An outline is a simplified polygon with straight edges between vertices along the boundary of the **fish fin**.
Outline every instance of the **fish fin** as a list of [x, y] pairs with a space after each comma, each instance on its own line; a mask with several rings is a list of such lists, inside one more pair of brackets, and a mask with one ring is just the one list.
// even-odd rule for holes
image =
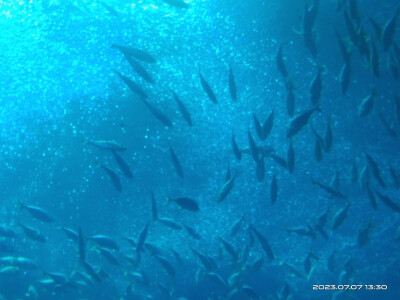
[[303, 33], [302, 30], [298, 30], [292, 26], [291, 28], [294, 33], [298, 35], [301, 35], [302, 37]]

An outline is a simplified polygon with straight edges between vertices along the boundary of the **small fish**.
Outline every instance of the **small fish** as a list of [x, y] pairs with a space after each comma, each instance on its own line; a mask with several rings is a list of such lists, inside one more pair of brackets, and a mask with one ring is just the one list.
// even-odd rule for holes
[[168, 202], [172, 202], [171, 201], [178, 205], [181, 209], [189, 210], [194, 212], [199, 211], [199, 207], [196, 201], [192, 199], [187, 197], [173, 198], [167, 196]]
[[180, 254], [175, 250], [171, 248], [170, 249], [170, 250], [178, 263], [182, 266], [183, 264], [183, 260]]
[[227, 180], [221, 188], [218, 195], [217, 203], [221, 203], [222, 201], [226, 199], [226, 198], [229, 194], [233, 188], [234, 186], [235, 181], [238, 174], [236, 174], [233, 176], [228, 180]]
[[337, 229], [338, 227], [342, 225], [347, 216], [350, 205], [349, 202], [345, 207], [341, 209], [333, 216], [332, 227], [333, 230]]
[[393, 166], [391, 165], [390, 164], [389, 171], [390, 169], [390, 174], [394, 185], [395, 187], [395, 188], [399, 189], [400, 187], [400, 179], [397, 172]]
[[28, 226], [22, 225], [24, 224], [19, 224], [23, 230], [27, 237], [31, 238], [33, 240], [38, 241], [44, 243], [48, 240], [47, 239], [38, 229]]
[[190, 114], [185, 105], [178, 96], [171, 88], [170, 90], [173, 95], [175, 100], [178, 105], [180, 111], [183, 117], [188, 124], [189, 126], [193, 126], [192, 120]]
[[263, 130], [261, 124], [254, 113], [253, 114], [253, 121], [255, 129], [256, 132], [258, 137], [262, 140], [263, 140]]
[[136, 73], [137, 74], [142, 78], [148, 82], [154, 84], [154, 81], [152, 77], [142, 65], [131, 57], [132, 56], [126, 55], [124, 55], [129, 64]]
[[203, 90], [205, 91], [207, 95], [213, 103], [217, 104], [218, 102], [216, 97], [208, 82], [204, 79], [203, 75], [199, 72], [200, 79]]
[[262, 155], [258, 160], [256, 163], [256, 172], [257, 180], [260, 182], [262, 182], [265, 176], [265, 171], [264, 156]]
[[172, 277], [173, 279], [175, 276], [175, 270], [171, 263], [169, 263], [167, 259], [165, 257], [157, 255], [155, 255], [155, 257], [159, 262], [163, 268], [167, 271], [168, 275]]
[[371, 44], [370, 59], [370, 61], [369, 62], [373, 72], [374, 76], [378, 78], [380, 77], [380, 71], [379, 60], [380, 62], [378, 51], [375, 43], [372, 40]]
[[79, 238], [78, 232], [77, 232], [74, 230], [67, 227], [63, 227], [61, 228], [68, 238], [74, 242], [78, 242], [78, 238]]
[[38, 220], [48, 223], [52, 223], [55, 221], [54, 217], [50, 215], [50, 213], [40, 207], [23, 204], [24, 203], [20, 202], [21, 208], [21, 210], [24, 209], [28, 211], [31, 215], [33, 217]]
[[179, 160], [175, 152], [171, 146], [170, 147], [170, 154], [171, 160], [175, 169], [176, 172], [179, 177], [183, 178], [184, 176], [183, 169]]
[[311, 230], [309, 229], [311, 228], [299, 227], [294, 227], [292, 228], [287, 228], [286, 231], [290, 234], [294, 233], [300, 236], [309, 237], [315, 238], [315, 231]]
[[104, 248], [98, 247], [97, 249], [104, 258], [109, 262], [114, 265], [115, 265], [119, 266], [120, 264], [119, 262], [112, 251], [106, 248]]
[[133, 178], [133, 176], [128, 164], [124, 161], [122, 157], [115, 151], [112, 151], [114, 157], [120, 169], [126, 177], [131, 178]]
[[360, 117], [364, 117], [370, 114], [374, 105], [374, 98], [377, 94], [376, 93], [375, 88], [374, 88], [370, 95], [369, 95], [363, 99], [363, 100], [359, 106], [358, 109], [358, 113]]
[[271, 181], [270, 188], [270, 193], [271, 203], [274, 204], [277, 200], [278, 194], [278, 190], [276, 174], [274, 174]]
[[337, 252], [338, 251], [334, 250], [329, 257], [327, 263], [329, 271], [333, 273], [335, 271], [336, 263], [336, 258]]
[[254, 289], [254, 288], [247, 284], [246, 284], [241, 287], [241, 290], [245, 292], [249, 298], [250, 299], [257, 299], [261, 300], [262, 299], [257, 293]]
[[321, 97], [322, 87], [322, 70], [324, 69], [322, 66], [318, 66], [318, 71], [311, 83], [310, 88], [311, 101], [313, 106], [317, 106], [319, 103]]
[[110, 249], [115, 250], [119, 250], [119, 246], [116, 243], [111, 237], [104, 235], [94, 235], [90, 237], [87, 239], [94, 242], [101, 247]]
[[237, 144], [234, 133], [232, 131], [232, 146], [233, 152], [237, 160], [240, 161], [242, 156], [242, 154]]
[[355, 0], [349, 0], [349, 8], [350, 16], [351, 16], [353, 20], [355, 20], [357, 25], [360, 24], [361, 20], [361, 17], [358, 8], [357, 1]]
[[153, 116], [157, 119], [167, 127], [173, 127], [173, 124], [169, 118], [160, 110], [155, 106], [144, 99], [142, 99], [142, 100]]
[[366, 226], [362, 227], [359, 231], [357, 239], [358, 246], [361, 247], [359, 248], [363, 247], [369, 242], [370, 238], [370, 232], [373, 226], [372, 227], [371, 219]]
[[319, 139], [316, 139], [314, 150], [314, 154], [317, 161], [318, 162], [320, 162], [322, 159], [322, 150], [321, 141], [320, 143]]
[[258, 149], [255, 142], [253, 137], [249, 130], [248, 129], [248, 134], [249, 146], [253, 159], [257, 164], [258, 158]]
[[113, 71], [117, 74], [120, 78], [127, 86], [131, 91], [140, 97], [144, 99], [148, 98], [148, 97], [145, 91], [136, 83], [132, 80], [130, 79], [126, 76], [121, 74], [121, 73], [114, 69]]
[[137, 252], [139, 256], [142, 251], [143, 251], [145, 242], [147, 236], [148, 230], [150, 223], [149, 221], [141, 230], [138, 236], [136, 246], [136, 252]]
[[343, 199], [347, 199], [347, 196], [343, 194], [339, 191], [335, 189], [334, 188], [327, 185], [321, 183], [317, 181], [312, 178], [311, 177], [312, 183], [317, 185], [328, 193], [332, 196], [336, 198]]
[[347, 93], [350, 84], [352, 71], [350, 65], [345, 63], [343, 66], [339, 75], [339, 80], [342, 94], [344, 95]]
[[378, 192], [375, 193], [378, 195], [378, 196], [386, 206], [397, 212], [400, 212], [400, 206], [387, 196], [382, 194]]
[[288, 168], [286, 160], [281, 157], [274, 154], [272, 154], [268, 157], [270, 157], [281, 166], [282, 166], [282, 167], [287, 169]]
[[217, 265], [214, 260], [210, 257], [203, 254], [198, 251], [197, 251], [191, 247], [191, 251], [198, 257], [203, 265], [207, 271], [212, 271], [217, 268]]
[[229, 64], [229, 90], [231, 97], [233, 101], [237, 101], [237, 89], [233, 72], [231, 64]]
[[153, 56], [148, 53], [145, 51], [132, 47], [128, 46], [124, 46], [116, 44], [114, 44], [110, 47], [116, 49], [118, 49], [123, 54], [126, 56], [131, 56], [139, 60], [150, 63], [156, 63], [156, 61]]
[[381, 25], [380, 25], [370, 16], [369, 15], [369, 20], [375, 32], [376, 40], [381, 41], [382, 35], [382, 29]]
[[232, 245], [220, 237], [218, 239], [220, 240], [224, 247], [227, 253], [228, 252], [232, 257], [233, 261], [237, 261], [238, 257], [238, 254]]
[[189, 4], [185, 2], [182, 0], [162, 0], [162, 1], [171, 6], [173, 6], [179, 8], [189, 8]]
[[252, 230], [255, 234], [263, 249], [270, 260], [272, 260], [274, 259], [274, 255], [271, 248], [269, 243], [267, 240], [257, 229], [252, 226], [254, 225], [250, 225], [250, 230]]
[[346, 65], [350, 68], [351, 51], [350, 51], [345, 43], [345, 39], [342, 38], [337, 30], [336, 29], [336, 33], [339, 49], [344, 62], [345, 67]]
[[273, 111], [272, 111], [267, 118], [262, 127], [262, 136], [261, 140], [263, 140], [267, 139], [271, 132], [273, 126], [274, 120], [274, 115]]
[[97, 282], [101, 282], [101, 277], [100, 277], [98, 272], [89, 264], [85, 261], [83, 261], [82, 264], [84, 268], [89, 275], [93, 280]]
[[197, 240], [198, 240], [202, 239], [201, 235], [196, 232], [193, 228], [186, 225], [183, 225], [186, 230], [190, 236]]
[[230, 235], [232, 237], [236, 235], [239, 231], [242, 223], [243, 223], [245, 215], [243, 214], [239, 219], [235, 221], [231, 228]]
[[181, 230], [182, 228], [182, 226], [172, 219], [166, 218], [158, 218], [158, 221], [164, 225], [170, 228], [177, 230]]
[[400, 12], [400, 7], [398, 7], [393, 17], [389, 20], [388, 20], [383, 29], [382, 34], [382, 43], [384, 51], [388, 51], [391, 46], [393, 43], [395, 35], [397, 17], [399, 16]]
[[105, 171], [111, 180], [114, 186], [117, 190], [118, 192], [122, 192], [122, 188], [120, 179], [117, 174], [113, 170], [106, 166], [102, 164], [101, 166]]
[[13, 229], [6, 227], [2, 225], [0, 225], [0, 236], [8, 238], [13, 238], [17, 236], [17, 235]]
[[397, 134], [394, 128], [393, 129], [393, 125], [390, 125], [381, 112], [379, 115], [379, 117], [381, 122], [383, 126], [387, 132], [392, 138], [396, 138], [397, 136]]
[[367, 153], [365, 153], [367, 160], [367, 164], [372, 173], [377, 180], [384, 189], [386, 186], [386, 185], [381, 176], [381, 174], [378, 166], [374, 159], [373, 160], [372, 156]]
[[324, 136], [323, 147], [325, 151], [325, 152], [329, 153], [332, 147], [333, 141], [333, 137], [331, 125], [331, 121], [329, 117], [327, 124]]
[[281, 44], [278, 50], [276, 57], [276, 62], [278, 71], [280, 72], [284, 79], [287, 79], [288, 75], [288, 72], [286, 67], [284, 61], [282, 53], [283, 45], [285, 44]]
[[125, 146], [121, 145], [114, 141], [110, 141], [101, 140], [97, 141], [88, 141], [87, 143], [96, 147], [100, 149], [114, 151], [126, 151], [127, 148]]
[[296, 135], [308, 122], [312, 114], [315, 110], [319, 110], [320, 111], [319, 107], [315, 107], [299, 114], [293, 118], [289, 124], [286, 135], [289, 139], [290, 138]]

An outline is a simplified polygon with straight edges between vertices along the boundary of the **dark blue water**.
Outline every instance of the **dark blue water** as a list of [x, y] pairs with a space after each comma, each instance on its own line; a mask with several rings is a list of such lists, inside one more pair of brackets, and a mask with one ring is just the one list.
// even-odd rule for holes
[[[358, 0], [190, 1], [182, 8], [162, 0], [122, 1], [3, 1], [0, 5], [0, 122], [1, 126], [0, 211], [0, 299], [400, 299], [400, 199], [400, 159], [399, 155], [400, 117], [399, 79], [400, 67], [400, 22], [395, 16], [399, 1]], [[114, 141], [127, 149], [117, 153], [129, 168], [133, 178], [127, 176], [111, 151], [94, 146], [97, 141]], [[347, 63], [351, 70], [347, 91], [342, 93], [340, 72], [346, 61], [338, 48], [341, 39], [350, 55]], [[295, 118], [310, 109], [314, 109], [307, 122], [290, 138], [287, 133]], [[167, 201], [167, 196], [173, 198], [188, 197], [198, 204], [200, 210], [192, 211]], [[127, 46], [144, 51], [156, 60], [151, 62], [117, 49], [111, 45]], [[273, 114], [272, 130], [266, 137], [258, 134], [254, 117], [262, 124]], [[162, 223], [162, 218], [172, 219], [180, 226], [190, 226], [201, 237], [197, 239], [184, 228], [174, 229]], [[322, 86], [311, 103], [311, 86], [319, 69]], [[190, 114], [192, 127], [184, 118], [171, 90], [178, 96]], [[294, 114], [288, 115], [287, 94], [292, 85], [295, 98]], [[122, 78], [132, 80], [146, 93], [147, 99], [135, 93]], [[129, 59], [143, 68], [153, 78], [151, 83], [129, 64]], [[237, 91], [237, 100], [231, 96], [229, 84], [231, 66]], [[119, 247], [95, 241], [95, 235], [107, 236]], [[288, 150], [291, 144], [295, 153], [294, 170], [288, 164]], [[221, 190], [228, 185], [227, 168], [231, 173], [232, 187], [222, 199]], [[232, 148], [232, 133], [241, 152], [241, 160], [237, 159]], [[171, 159], [170, 148], [174, 151], [182, 170], [182, 177]], [[215, 96], [214, 104], [201, 81], [201, 75]], [[325, 135], [327, 125], [332, 129], [332, 147]], [[286, 72], [277, 66], [279, 47]], [[152, 193], [158, 210], [158, 220], [152, 213]], [[232, 236], [232, 227], [243, 217], [237, 232]], [[376, 33], [371, 18], [380, 26], [382, 35]], [[73, 238], [67, 237], [64, 227], [74, 230]], [[36, 239], [23, 226], [36, 229]], [[271, 194], [274, 179], [277, 187], [276, 197]], [[250, 138], [257, 144], [252, 152]], [[389, 32], [391, 19], [394, 33]], [[352, 26], [345, 23], [346, 14]], [[352, 27], [357, 37], [350, 36]]]

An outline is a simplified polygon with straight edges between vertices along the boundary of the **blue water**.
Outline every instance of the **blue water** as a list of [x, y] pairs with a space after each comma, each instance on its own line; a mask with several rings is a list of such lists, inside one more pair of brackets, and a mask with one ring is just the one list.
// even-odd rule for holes
[[[174, 7], [161, 0], [125, 1], [9, 1], [0, 2], [0, 139], [1, 227], [10, 230], [11, 236], [0, 233], [0, 299], [400, 299], [400, 238], [399, 195], [400, 161], [399, 154], [400, 114], [395, 104], [400, 85], [389, 66], [400, 71], [400, 58], [396, 49], [400, 42], [400, 19], [395, 24], [394, 40], [387, 52], [375, 33], [370, 16], [382, 27], [395, 15], [399, 1], [358, 0], [358, 13], [351, 15], [350, 7], [354, 0], [321, 0], [311, 31], [317, 52], [315, 58], [305, 43], [302, 22], [306, 4], [311, 10], [319, 1], [271, 0], [226, 1], [187, 0], [187, 8]], [[320, 67], [323, 93], [308, 123], [291, 139], [285, 135], [293, 117], [288, 115], [286, 103], [288, 81], [293, 83], [296, 101], [295, 116], [314, 107], [310, 100], [310, 86]], [[112, 43], [146, 51], [157, 60], [155, 64], [137, 60], [155, 80], [153, 84], [145, 81]], [[353, 26], [364, 30], [364, 39], [370, 52], [374, 42], [377, 48], [380, 77], [374, 75], [370, 56], [360, 53], [345, 24], [344, 11], [348, 12]], [[341, 92], [339, 74], [343, 65], [335, 29], [351, 52], [351, 80], [346, 95]], [[168, 127], [155, 117], [137, 94], [131, 91], [114, 69], [135, 82], [148, 94], [147, 101], [171, 120], [174, 126]], [[126, 177], [110, 151], [94, 147], [90, 141], [115, 141], [128, 149], [119, 153], [134, 175], [132, 179]], [[156, 200], [159, 216], [193, 228], [202, 237], [198, 241], [184, 230], [171, 229], [152, 217], [151, 192]], [[119, 250], [109, 250], [118, 261], [116, 266], [100, 253], [99, 244], [90, 239], [95, 235], [106, 235], [117, 243]], [[257, 145], [268, 149], [264, 155], [264, 178], [257, 176], [255, 159], [250, 155], [248, 131]], [[321, 150], [322, 158], [315, 157], [316, 133], [323, 138], [328, 123], [332, 127], [333, 143], [330, 152]], [[274, 118], [272, 132], [263, 142], [257, 134], [252, 114], [263, 124], [272, 111]], [[167, 202], [167, 197], [189, 197], [198, 203], [200, 211], [189, 211]], [[219, 192], [225, 183], [228, 165], [235, 179], [234, 186], [226, 198], [218, 204]], [[272, 158], [277, 156], [286, 160], [291, 141], [295, 152], [295, 167], [292, 173]], [[139, 234], [148, 222], [149, 226], [142, 253], [126, 241], [128, 237], [138, 241]], [[360, 104], [376, 88], [373, 108], [366, 116], [360, 117]], [[184, 120], [170, 89], [178, 95], [191, 115], [193, 127]], [[21, 204], [43, 208], [55, 221], [46, 222]], [[45, 236], [47, 242], [40, 242], [27, 235], [21, 224], [35, 228]], [[231, 99], [228, 82], [229, 65], [233, 72], [237, 89], [237, 101]], [[276, 57], [280, 45], [288, 75], [285, 79], [277, 68]], [[212, 102], [201, 85], [200, 72], [217, 97], [218, 105]], [[171, 160], [170, 147], [174, 150], [182, 166], [183, 178], [178, 175]], [[274, 258], [270, 258], [251, 226], [269, 242]], [[81, 232], [82, 243], [68, 238], [62, 227]], [[121, 181], [121, 193], [102, 166], [112, 169]], [[236, 159], [232, 150], [232, 131], [242, 154], [242, 160]], [[193, 250], [206, 255], [215, 266], [207, 269]], [[271, 204], [271, 180], [277, 178], [277, 200]], [[375, 161], [384, 184], [380, 184], [366, 153]], [[337, 213], [346, 207], [348, 213], [334, 230]], [[327, 221], [322, 226], [325, 238], [317, 228], [318, 220], [327, 211]], [[233, 259], [219, 238], [229, 243], [238, 255]], [[232, 225], [244, 215], [237, 235], [231, 236]], [[366, 242], [360, 246], [358, 238], [364, 227], [369, 232]], [[174, 269], [175, 277], [159, 262], [161, 256]], [[370, 203], [368, 189], [377, 201], [377, 210]], [[17, 258], [28, 258], [34, 266], [18, 263]], [[259, 269], [250, 266], [262, 256], [264, 260]], [[336, 291], [323, 286], [313, 291], [313, 285], [335, 285]], [[313, 180], [331, 189], [331, 193], [314, 184]], [[173, 254], [171, 248], [180, 254], [181, 264]], [[85, 248], [85, 258], [78, 250]], [[390, 125], [385, 129], [382, 118]], [[85, 268], [85, 262], [95, 273]]]

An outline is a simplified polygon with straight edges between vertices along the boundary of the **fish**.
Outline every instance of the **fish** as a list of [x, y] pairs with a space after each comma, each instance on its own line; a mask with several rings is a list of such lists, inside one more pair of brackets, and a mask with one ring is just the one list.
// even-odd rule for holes
[[390, 125], [388, 121], [386, 119], [382, 113], [380, 113], [379, 116], [381, 122], [384, 128], [387, 132], [392, 138], [396, 138], [397, 136], [397, 134], [395, 130], [393, 125]]
[[221, 188], [218, 195], [217, 203], [221, 203], [222, 201], [226, 199], [226, 198], [229, 194], [233, 188], [234, 186], [235, 181], [238, 174], [234, 174], [229, 180], [227, 180]]
[[0, 236], [8, 238], [15, 238], [17, 236], [16, 232], [12, 229], [4, 226], [2, 225], [0, 225]]
[[281, 44], [276, 55], [276, 63], [278, 71], [279, 71], [284, 79], [287, 79], [288, 77], [288, 72], [286, 67], [284, 61], [282, 53], [283, 47], [284, 44]]
[[133, 178], [133, 176], [129, 166], [123, 159], [116, 151], [112, 151], [114, 157], [120, 169], [126, 177], [131, 178]]
[[310, 90], [311, 102], [313, 106], [317, 106], [319, 103], [321, 97], [322, 89], [322, 72], [324, 68], [325, 67], [319, 66], [318, 65], [318, 69], [317, 73], [313, 79], [310, 86]]
[[255, 129], [256, 132], [258, 137], [262, 140], [263, 140], [263, 130], [261, 124], [254, 113], [253, 114], [253, 121]]
[[381, 174], [379, 168], [377, 164], [370, 154], [366, 153], [365, 153], [367, 161], [368, 168], [372, 171], [371, 172], [382, 187], [385, 188], [386, 186], [386, 185], [381, 176]]
[[333, 217], [332, 224], [332, 229], [334, 230], [338, 228], [342, 225], [344, 221], [347, 217], [350, 204], [348, 203], [345, 207], [337, 211], [336, 213]]
[[130, 56], [128, 55], [124, 55], [129, 64], [135, 72], [137, 74], [142, 78], [148, 82], [154, 84], [154, 80], [152, 77], [142, 65]]
[[183, 169], [179, 160], [175, 152], [171, 146], [170, 147], [170, 154], [171, 160], [173, 164], [175, 170], [178, 176], [182, 178], [184, 177]]
[[274, 255], [272, 251], [272, 249], [269, 243], [265, 237], [252, 225], [249, 226], [250, 230], [253, 231], [262, 247], [264, 251], [270, 260], [272, 260], [274, 259]]
[[317, 181], [312, 178], [311, 179], [313, 184], [315, 184], [335, 198], [342, 199], [347, 199], [347, 196], [342, 193], [334, 188], [327, 185], [321, 183]]
[[373, 90], [368, 96], [364, 98], [358, 108], [358, 113], [360, 117], [364, 117], [370, 114], [374, 105], [374, 97], [377, 95], [374, 87]]
[[336, 31], [336, 35], [338, 43], [340, 53], [343, 59], [345, 67], [346, 66], [348, 66], [348, 68], [350, 68], [351, 58], [351, 52], [345, 42], [345, 39], [342, 38], [337, 30]]
[[389, 69], [394, 79], [398, 80], [400, 77], [400, 71], [399, 67], [400, 67], [399, 61], [395, 56], [393, 51], [390, 52], [389, 65]]
[[190, 198], [186, 197], [172, 198], [168, 196], [167, 195], [168, 202], [172, 202], [171, 201], [178, 205], [181, 209], [183, 209], [195, 212], [199, 211], [199, 207], [197, 202], [194, 200]]
[[270, 157], [281, 166], [282, 166], [282, 167], [287, 169], [288, 168], [286, 160], [281, 157], [274, 154], [272, 154], [268, 157]]
[[380, 76], [380, 71], [379, 60], [380, 62], [378, 51], [376, 45], [373, 41], [371, 41], [371, 45], [370, 58], [369, 63], [375, 77], [379, 78]]
[[173, 123], [171, 121], [163, 112], [153, 105], [144, 99], [142, 99], [142, 100], [153, 116], [157, 119], [167, 127], [173, 127]]
[[273, 126], [274, 120], [274, 115], [273, 111], [272, 111], [267, 118], [262, 127], [262, 136], [261, 140], [263, 140], [267, 139], [271, 132]]
[[196, 232], [193, 228], [186, 225], [183, 225], [186, 230], [190, 236], [197, 240], [198, 240], [202, 239], [201, 235]]
[[378, 196], [386, 206], [393, 210], [397, 212], [400, 212], [400, 205], [394, 202], [392, 199], [385, 195], [380, 193], [381, 192], [376, 192], [376, 193]]
[[382, 35], [382, 43], [384, 51], [388, 51], [389, 49], [392, 45], [394, 40], [396, 28], [396, 23], [398, 15], [399, 17], [400, 11], [400, 6], [399, 6], [396, 11], [392, 18], [389, 20], [387, 22], [383, 28]]
[[271, 181], [270, 188], [270, 195], [271, 203], [273, 204], [277, 201], [278, 195], [278, 188], [276, 174], [274, 174]]
[[126, 56], [129, 56], [148, 63], [156, 63], [156, 60], [152, 55], [145, 51], [132, 47], [128, 46], [124, 46], [116, 44], [112, 44], [111, 48], [117, 49], [123, 54]]
[[307, 256], [304, 262], [304, 268], [306, 272], [307, 276], [310, 276], [311, 272], [314, 268], [314, 267], [312, 263], [311, 259], [316, 259], [317, 261], [318, 257], [316, 255], [311, 252], [307, 255]]
[[230, 165], [230, 164], [229, 162], [227, 168], [226, 172], [225, 181], [228, 181], [232, 176]]
[[243, 214], [239, 219], [234, 222], [231, 228], [230, 232], [230, 236], [232, 237], [236, 235], [239, 231], [241, 227], [242, 222], [243, 223], [245, 215]]
[[350, 65], [345, 63], [342, 68], [339, 75], [339, 80], [342, 94], [345, 95], [347, 92], [349, 88], [351, 80], [351, 76], [352, 72]]
[[201, 83], [201, 85], [203, 89], [206, 93], [207, 95], [213, 103], [217, 104], [218, 102], [216, 97], [208, 82], [204, 79], [203, 75], [199, 72], [200, 79]]
[[226, 287], [228, 286], [228, 283], [218, 274], [214, 272], [207, 272], [205, 275], [209, 278], [214, 282], [223, 286]]
[[96, 147], [100, 149], [114, 151], [126, 151], [127, 149], [128, 148], [114, 141], [100, 140], [96, 141], [88, 141], [87, 143]]
[[333, 273], [335, 271], [336, 263], [336, 258], [337, 252], [338, 251], [334, 250], [333, 251], [329, 257], [328, 256], [327, 264], [329, 271]]
[[204, 267], [207, 271], [212, 271], [217, 268], [217, 266], [214, 260], [210, 257], [203, 254], [198, 251], [197, 251], [191, 247], [190, 246], [191, 251], [199, 258]]
[[400, 179], [397, 172], [393, 166], [391, 165], [390, 165], [389, 169], [392, 180], [395, 188], [399, 189], [400, 187]]
[[234, 133], [232, 131], [232, 138], [231, 140], [232, 144], [232, 148], [234, 155], [238, 161], [240, 161], [242, 156], [242, 154], [237, 144]]
[[351, 16], [353, 20], [355, 20], [357, 25], [359, 25], [361, 21], [361, 17], [358, 8], [357, 1], [355, 0], [349, 0], [349, 8], [350, 16]]
[[290, 173], [292, 173], [294, 172], [295, 164], [295, 152], [293, 148], [293, 144], [291, 140], [288, 148], [286, 164], [287, 168]]
[[101, 1], [96, 1], [99, 3], [112, 15], [115, 17], [120, 17], [120, 15], [118, 11], [111, 6]]
[[121, 181], [117, 174], [113, 170], [106, 166], [102, 164], [101, 165], [101, 166], [105, 171], [111, 180], [111, 181], [118, 192], [122, 192], [122, 188]]
[[119, 266], [120, 264], [119, 262], [112, 251], [106, 248], [97, 247], [97, 249], [102, 256], [109, 262], [114, 265], [115, 265]]
[[257, 163], [258, 159], [258, 149], [255, 142], [253, 137], [249, 130], [248, 131], [248, 135], [249, 145], [250, 151], [254, 161], [255, 162]]
[[44, 243], [47, 241], [47, 237], [42, 234], [38, 229], [28, 226], [21, 224], [18, 225], [23, 229], [23, 230], [26, 235], [26, 236], [35, 241], [41, 242]]
[[264, 156], [262, 155], [258, 160], [256, 163], [256, 173], [257, 179], [260, 183], [261, 182], [264, 180], [265, 175], [265, 171]]
[[61, 227], [61, 228], [68, 238], [74, 242], [78, 242], [79, 234], [74, 230], [67, 227]]
[[378, 24], [375, 19], [374, 19], [370, 16], [369, 15], [369, 20], [374, 30], [376, 38], [376, 40], [381, 41], [382, 37], [382, 29], [381, 25]]
[[287, 129], [286, 136], [286, 137], [290, 138], [294, 136], [306, 125], [307, 125], [310, 118], [312, 114], [315, 110], [319, 110], [320, 111], [319, 107], [315, 107], [300, 113], [291, 120]]
[[188, 3], [187, 3], [182, 0], [162, 0], [162, 1], [171, 6], [179, 8], [188, 8], [190, 7]]
[[295, 111], [295, 101], [296, 103], [293, 85], [290, 80], [289, 82], [286, 86], [286, 107], [288, 115], [291, 117], [294, 115]]
[[136, 252], [137, 252], [139, 256], [142, 251], [143, 251], [145, 242], [147, 236], [148, 230], [150, 223], [151, 222], [147, 222], [143, 228], [141, 230], [138, 236], [136, 246]]
[[247, 284], [246, 284], [241, 287], [241, 290], [245, 292], [245, 293], [249, 298], [250, 299], [260, 300], [262, 299], [257, 293], [254, 289], [254, 288]]
[[193, 125], [193, 123], [189, 112], [185, 105], [178, 96], [172, 89], [170, 89], [171, 93], [172, 93], [180, 111], [180, 112], [187, 123], [191, 128]]
[[184, 263], [182, 258], [180, 254], [175, 250], [171, 248], [170, 249], [170, 250], [178, 263], [181, 265], [185, 264]]
[[145, 91], [136, 83], [132, 80], [127, 77], [128, 76], [123, 75], [119, 72], [117, 70], [113, 69], [113, 70], [120, 78], [133, 93], [144, 99], [147, 99], [148, 97]]
[[285, 230], [289, 233], [287, 234], [292, 234], [292, 233], [296, 234], [300, 236], [310, 237], [314, 239], [316, 237], [315, 232], [312, 228], [306, 227], [308, 228], [302, 227], [294, 227], [292, 228], [288, 228]]
[[357, 238], [357, 243], [359, 247], [359, 248], [363, 247], [369, 242], [370, 238], [370, 232], [373, 226], [371, 221], [370, 219], [367, 225], [360, 228]]
[[0, 263], [3, 264], [13, 265], [25, 271], [30, 270], [36, 270], [39, 268], [38, 267], [35, 262], [30, 259], [25, 257], [11, 256], [5, 256], [0, 258]]
[[166, 218], [158, 218], [158, 221], [164, 225], [170, 228], [177, 230], [181, 230], [182, 228], [182, 226], [172, 219]]
[[158, 212], [156, 200], [154, 196], [153, 190], [151, 193], [152, 207], [152, 213], [153, 221], [156, 221], [158, 218]]
[[169, 263], [167, 259], [164, 257], [159, 255], [155, 255], [155, 257], [163, 268], [167, 271], [168, 275], [172, 277], [173, 279], [175, 276], [175, 270], [171, 263]]
[[331, 122], [330, 118], [329, 118], [327, 123], [325, 132], [324, 137], [323, 145], [324, 151], [328, 153], [331, 151], [333, 142], [333, 136], [332, 131]]
[[305, 46], [309, 50], [311, 55], [315, 58], [317, 57], [317, 50], [314, 38], [313, 36], [315, 19], [317, 15], [320, 1], [318, 0], [314, 0], [312, 5], [310, 6], [305, 5], [305, 10], [303, 15], [302, 26], [302, 32]]
[[236, 102], [237, 100], [237, 89], [234, 76], [233, 71], [231, 64], [229, 64], [229, 77], [228, 81], [229, 85], [229, 90], [232, 100]]
[[50, 213], [43, 209], [39, 207], [30, 205], [27, 205], [21, 202], [20, 201], [21, 209], [21, 210], [24, 209], [30, 213], [32, 217], [43, 222], [49, 223], [53, 223], [55, 220], [53, 216]]
[[232, 245], [220, 237], [217, 238], [220, 240], [224, 247], [227, 253], [228, 252], [232, 257], [233, 261], [237, 261], [238, 257], [238, 254]]
[[371, 205], [374, 210], [377, 210], [378, 206], [377, 208], [377, 199], [374, 193], [371, 189], [369, 184], [367, 184], [366, 188], [369, 201]]
[[119, 251], [119, 247], [117, 244], [111, 237], [104, 235], [94, 235], [90, 237], [87, 239], [94, 242], [101, 247]]
[[86, 248], [82, 231], [81, 227], [79, 227], [78, 230], [78, 240], [77, 238], [79, 253], [79, 258], [81, 262], [85, 262], [86, 260]]
[[99, 274], [90, 264], [85, 261], [83, 261], [82, 264], [84, 268], [89, 275], [93, 280], [97, 282], [101, 282], [102, 281], [100, 276], [99, 275]]

